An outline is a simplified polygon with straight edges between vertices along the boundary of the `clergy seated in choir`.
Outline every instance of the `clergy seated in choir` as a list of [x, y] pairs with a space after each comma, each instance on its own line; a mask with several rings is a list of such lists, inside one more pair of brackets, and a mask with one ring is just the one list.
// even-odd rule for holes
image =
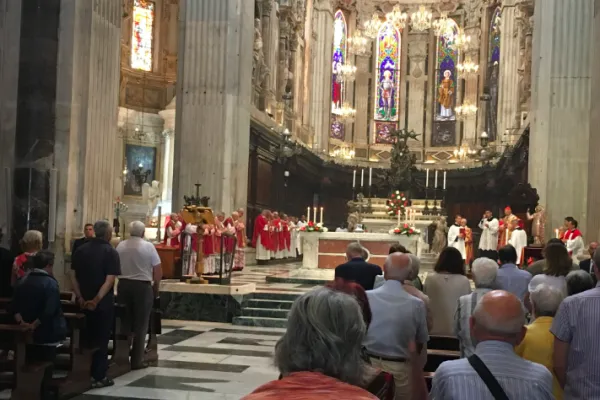
[[512, 221], [518, 219], [512, 212], [511, 207], [507, 206], [504, 211], [504, 217], [499, 222], [499, 229], [498, 250], [508, 244], [512, 234], [513, 228]]
[[523, 228], [524, 228], [523, 221], [517, 219], [512, 221], [512, 234], [508, 244], [512, 245], [515, 249], [517, 254], [517, 265], [521, 266], [525, 265], [524, 256], [524, 250], [527, 245], [527, 235]]
[[464, 261], [466, 259], [465, 236], [465, 228], [461, 226], [462, 216], [460, 215], [456, 215], [454, 225], [451, 226], [448, 232], [448, 243], [449, 247], [455, 248], [459, 251]]
[[242, 271], [245, 266], [245, 252], [246, 242], [245, 225], [240, 217], [240, 211], [238, 210], [232, 214], [233, 226], [235, 230], [236, 239], [237, 243], [236, 247], [234, 260], [233, 271]]
[[497, 260], [498, 231], [499, 227], [499, 223], [498, 219], [494, 218], [491, 210], [486, 210], [479, 224], [479, 227], [482, 231], [479, 243], [479, 256], [488, 258], [493, 260]]
[[196, 263], [197, 265], [198, 249], [199, 243], [197, 231], [199, 226], [192, 224], [187, 224], [184, 230], [185, 233], [183, 241], [183, 252], [182, 275], [185, 276], [197, 276]]
[[270, 260], [271, 256], [271, 237], [269, 227], [270, 210], [264, 210], [257, 217], [254, 224], [254, 228], [252, 240], [252, 245], [256, 250], [256, 260]]
[[471, 229], [467, 225], [467, 219], [462, 218], [461, 223], [461, 230], [464, 230], [465, 256], [466, 254], [465, 261], [467, 266], [470, 266], [474, 258], [473, 241], [473, 234]]
[[572, 258], [574, 262], [578, 262], [578, 257], [584, 252], [585, 248], [581, 231], [578, 228], [578, 223], [575, 219], [571, 217], [567, 217], [565, 220], [565, 224], [566, 230], [562, 238], [562, 239], [566, 246], [567, 250]]
[[166, 219], [164, 240], [163, 244], [167, 246], [174, 247], [180, 247], [180, 237], [183, 227], [182, 223], [179, 219], [179, 215], [175, 213], [171, 213]]

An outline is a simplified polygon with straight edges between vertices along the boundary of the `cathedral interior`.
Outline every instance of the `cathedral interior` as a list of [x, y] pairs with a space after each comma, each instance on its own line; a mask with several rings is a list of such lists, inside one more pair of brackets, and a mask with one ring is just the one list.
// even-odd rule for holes
[[[130, 221], [141, 220], [161, 226], [161, 218], [184, 207], [184, 196], [206, 195], [211, 209], [228, 213], [245, 208], [249, 227], [264, 208], [299, 216], [316, 207], [325, 209], [325, 224], [333, 228], [347, 221], [347, 203], [358, 196], [386, 199], [392, 190], [385, 174], [395, 166], [394, 148], [398, 135], [407, 135], [405, 154], [411, 160], [412, 184], [406, 189], [412, 199], [442, 199], [446, 215], [460, 214], [476, 222], [487, 208], [499, 213], [507, 204], [523, 215], [533, 203], [545, 205], [549, 227], [560, 226], [566, 214], [575, 216], [587, 240], [599, 240], [600, 234], [600, 181], [600, 161], [596, 156], [600, 141], [600, 79], [600, 13], [600, 0], [0, 0], [0, 222], [4, 246], [16, 248], [24, 232], [33, 228], [43, 233], [45, 244], [56, 253], [56, 279], [66, 284], [70, 243], [82, 234], [85, 223], [115, 218], [123, 233]], [[203, 329], [182, 324], [167, 329], [179, 338]], [[184, 352], [172, 345], [164, 354], [174, 357], [170, 364], [188, 361]], [[259, 375], [270, 367], [264, 361], [248, 369]], [[218, 398], [236, 399], [249, 390], [244, 389]], [[244, 355], [238, 355], [230, 364], [243, 365]], [[124, 389], [111, 397], [125, 398], [131, 394]], [[148, 196], [159, 199], [148, 211]], [[149, 398], [173, 398], [162, 392]], [[130, 397], [144, 398], [141, 390]]]

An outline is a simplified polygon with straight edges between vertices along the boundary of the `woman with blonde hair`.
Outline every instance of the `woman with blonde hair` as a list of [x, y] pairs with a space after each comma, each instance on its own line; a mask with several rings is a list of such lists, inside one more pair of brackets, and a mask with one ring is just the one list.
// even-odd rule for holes
[[23, 253], [16, 257], [13, 264], [11, 279], [11, 285], [14, 286], [18, 278], [19, 278], [25, 275], [24, 265], [29, 257], [33, 256], [41, 250], [43, 245], [43, 236], [41, 232], [36, 230], [28, 230], [20, 241], [20, 243]]

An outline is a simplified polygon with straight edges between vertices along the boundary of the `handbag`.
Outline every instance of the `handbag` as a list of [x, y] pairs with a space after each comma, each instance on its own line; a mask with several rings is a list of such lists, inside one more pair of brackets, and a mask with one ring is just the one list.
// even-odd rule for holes
[[495, 400], [509, 400], [508, 396], [491, 372], [483, 362], [477, 355], [473, 354], [473, 355], [467, 358], [469, 363], [477, 373], [482, 380], [490, 391]]

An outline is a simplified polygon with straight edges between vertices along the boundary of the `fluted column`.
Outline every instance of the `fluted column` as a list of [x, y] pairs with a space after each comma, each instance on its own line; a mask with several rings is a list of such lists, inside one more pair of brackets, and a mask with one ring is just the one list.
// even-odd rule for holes
[[355, 130], [354, 141], [356, 145], [364, 145], [368, 144], [369, 106], [368, 98], [369, 100], [369, 78], [370, 74], [369, 61], [369, 57], [356, 56], [356, 63], [357, 71], [355, 83], [355, 108], [357, 112], [355, 120]]
[[518, 33], [519, 29], [517, 20], [515, 0], [505, 0], [502, 6], [500, 60], [498, 111], [497, 117], [498, 137], [502, 137], [507, 129], [510, 133], [514, 133], [514, 129], [519, 128], [520, 123], [519, 109], [519, 42]]
[[276, 64], [275, 60], [276, 48], [273, 44], [274, 36], [277, 41], [277, 37], [274, 33], [274, 28], [272, 25], [272, 19], [271, 17], [274, 12], [273, 7], [273, 0], [262, 0], [262, 31], [263, 51], [266, 65], [269, 69], [270, 73], [266, 78], [263, 84], [265, 99], [265, 108], [270, 109], [274, 107], [275, 91], [274, 80], [277, 75], [277, 72], [274, 68]]
[[331, 98], [331, 79], [332, 75], [331, 66], [333, 51], [332, 45], [333, 41], [333, 15], [330, 0], [315, 1], [313, 13], [314, 29], [318, 34], [314, 41], [313, 76], [311, 99], [311, 126], [313, 127], [315, 134], [313, 141], [313, 147], [319, 151], [323, 150], [328, 151], [328, 144], [330, 128]]
[[[564, 216], [571, 215], [580, 221], [580, 226], [587, 240], [598, 239], [598, 203], [587, 202], [599, 196], [597, 191], [592, 192], [593, 197], [589, 197], [591, 188], [598, 189], [596, 184], [588, 186], [590, 181], [597, 181], [599, 175], [597, 159], [598, 140], [597, 127], [589, 123], [598, 116], [591, 117], [592, 102], [591, 98], [592, 90], [593, 53], [597, 51], [597, 42], [593, 40], [594, 0], [546, 0], [536, 2], [535, 6], [532, 90], [531, 134], [529, 158], [529, 181], [537, 190], [542, 204], [547, 204], [549, 229], [561, 226]], [[588, 227], [588, 220], [593, 221]]]
[[[475, 73], [465, 77], [464, 84], [465, 85], [463, 103], [467, 102], [476, 106], [479, 106], [479, 95], [478, 91], [479, 75]], [[465, 51], [463, 60], [469, 60], [478, 65], [480, 64], [479, 56], [480, 36], [480, 29], [477, 27], [469, 27], [464, 32], [472, 37], [472, 44], [470, 48]], [[464, 121], [464, 140], [471, 144], [477, 144], [478, 133], [477, 130], [477, 123], [479, 118], [485, 118], [485, 114], [478, 110], [477, 114], [478, 118], [470, 118]]]
[[424, 108], [426, 84], [428, 79], [426, 72], [425, 63], [427, 55], [427, 43], [429, 38], [427, 34], [415, 33], [408, 34], [408, 73], [406, 79], [409, 85], [408, 94], [408, 129], [412, 130], [421, 135], [419, 143], [421, 147], [424, 142], [423, 140], [425, 132], [424, 114], [425, 112]]
[[202, 184], [201, 193], [211, 198], [209, 204], [213, 209], [228, 213], [239, 207], [244, 207], [247, 202], [247, 189], [251, 90], [253, 26], [254, 3], [244, 0], [181, 0], [179, 17], [180, 31], [179, 67], [177, 85], [176, 127], [174, 148], [173, 209], [181, 208], [184, 196], [195, 193], [194, 183]]
[[[591, 108], [589, 132], [589, 159], [588, 180], [587, 213], [587, 234], [586, 239], [596, 241], [600, 239], [600, 214], [598, 206], [600, 203], [600, 178], [600, 159], [597, 155], [597, 151], [600, 147], [600, 136], [597, 130], [600, 125], [600, 69], [596, 67], [592, 68], [591, 91]], [[592, 43], [594, 43], [592, 65], [596, 66], [600, 65], [600, 50], [597, 45], [600, 41], [600, 0], [595, 0], [595, 13], [593, 25], [593, 32]]]

